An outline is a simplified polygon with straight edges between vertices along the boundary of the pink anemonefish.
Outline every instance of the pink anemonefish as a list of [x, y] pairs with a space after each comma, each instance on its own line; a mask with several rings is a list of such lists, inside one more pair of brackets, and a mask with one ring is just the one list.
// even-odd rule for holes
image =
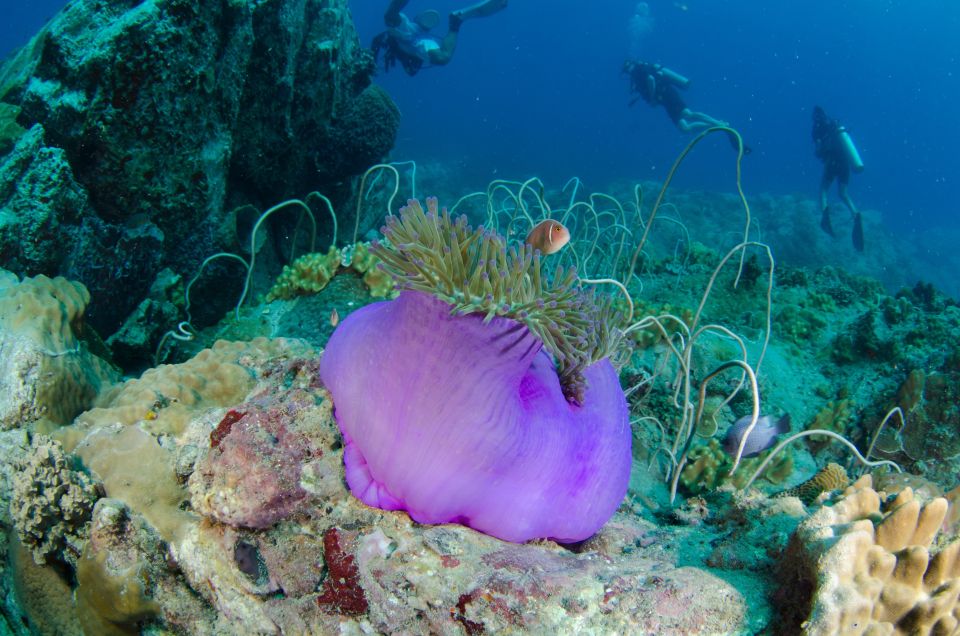
[[547, 219], [537, 224], [529, 233], [524, 241], [537, 249], [538, 249], [545, 255], [553, 254], [561, 249], [569, 242], [571, 237], [567, 228], [556, 220]]

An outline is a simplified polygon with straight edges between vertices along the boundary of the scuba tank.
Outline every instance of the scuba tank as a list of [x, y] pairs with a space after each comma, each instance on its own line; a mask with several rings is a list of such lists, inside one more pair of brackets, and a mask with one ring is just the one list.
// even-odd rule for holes
[[854, 172], [858, 173], [863, 171], [864, 165], [857, 149], [851, 137], [844, 126], [840, 125], [837, 131], [837, 136], [849, 165]]
[[658, 65], [657, 69], [657, 73], [668, 80], [668, 81], [681, 88], [685, 89], [689, 84], [690, 80], [684, 76], [672, 70], [661, 65]]

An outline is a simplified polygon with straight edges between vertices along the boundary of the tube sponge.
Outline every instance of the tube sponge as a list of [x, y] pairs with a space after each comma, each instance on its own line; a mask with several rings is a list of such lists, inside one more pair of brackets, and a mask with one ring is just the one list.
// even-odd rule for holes
[[631, 460], [631, 435], [627, 404], [614, 367], [605, 357], [582, 368], [583, 392], [577, 401], [567, 399], [554, 360], [537, 335], [520, 319], [478, 311], [459, 313], [445, 300], [420, 289], [407, 289], [395, 300], [367, 305], [342, 321], [331, 338], [321, 361], [321, 378], [333, 396], [336, 419], [343, 435], [346, 478], [351, 491], [366, 504], [390, 510], [406, 510], [415, 521], [426, 523], [460, 523], [505, 540], [520, 542], [542, 536], [569, 543], [590, 537], [612, 516], [627, 490]]

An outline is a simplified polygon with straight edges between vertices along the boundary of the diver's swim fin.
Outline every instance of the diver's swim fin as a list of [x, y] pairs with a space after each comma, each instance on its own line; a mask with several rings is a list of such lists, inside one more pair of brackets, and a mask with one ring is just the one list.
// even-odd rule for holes
[[833, 238], [835, 235], [831, 223], [829, 212], [829, 208], [824, 208], [822, 214], [820, 225], [822, 230]]
[[481, 17], [486, 17], [505, 9], [507, 5], [507, 0], [485, 0], [472, 6], [452, 12], [452, 15], [456, 15], [460, 20], [464, 20]]
[[858, 211], [854, 216], [854, 222], [852, 236], [853, 245], [856, 251], [860, 252], [864, 252], [864, 239], [861, 214]]
[[739, 152], [742, 143], [743, 155], [745, 156], [752, 153], [752, 148], [741, 141], [743, 140], [736, 134], [728, 130], [727, 134], [729, 142], [734, 151]]

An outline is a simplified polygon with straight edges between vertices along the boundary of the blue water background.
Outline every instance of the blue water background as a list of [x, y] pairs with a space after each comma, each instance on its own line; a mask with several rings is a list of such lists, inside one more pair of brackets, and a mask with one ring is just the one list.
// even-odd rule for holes
[[[693, 80], [685, 95], [690, 106], [730, 121], [754, 149], [745, 166], [744, 185], [749, 193], [791, 193], [815, 197], [820, 170], [810, 143], [810, 110], [815, 103], [848, 124], [868, 168], [852, 178], [851, 193], [860, 207], [880, 211], [886, 224], [899, 232], [960, 225], [957, 198], [960, 139], [957, 104], [960, 100], [960, 4], [954, 0], [763, 2], [752, 0], [650, 0], [652, 28], [639, 44], [642, 55], [679, 71]], [[453, 63], [408, 77], [398, 68], [377, 78], [398, 103], [404, 115], [394, 158], [441, 161], [472, 186], [482, 186], [492, 178], [525, 178], [537, 174], [556, 187], [575, 174], [597, 191], [617, 180], [661, 179], [688, 138], [675, 131], [664, 113], [641, 102], [630, 108], [626, 82], [619, 70], [631, 47], [628, 25], [638, 3], [634, 0], [511, 0], [508, 9], [490, 18], [465, 23]], [[62, 0], [2, 1], [0, 56], [26, 41], [62, 4]], [[690, 157], [677, 182], [678, 187], [731, 190], [730, 148], [716, 139]], [[385, 0], [351, 0], [351, 9], [365, 45], [381, 29]], [[445, 13], [466, 4], [449, 0], [413, 0], [406, 10], [412, 14], [430, 7]]]
[[[749, 192], [797, 193], [815, 197], [821, 168], [813, 155], [810, 134], [811, 108], [816, 103], [848, 125], [868, 169], [852, 178], [851, 193], [860, 207], [881, 211], [885, 222], [898, 230], [960, 223], [956, 192], [960, 170], [960, 66], [960, 3], [925, 1], [780, 2], [693, 0], [684, 3], [652, 0], [649, 5], [654, 27], [641, 45], [641, 53], [690, 77], [687, 105], [731, 122], [755, 150], [746, 163], [744, 184]], [[404, 114], [397, 157], [440, 156], [485, 179], [541, 176], [554, 182], [577, 174], [598, 190], [615, 179], [661, 179], [688, 139], [674, 129], [664, 113], [641, 102], [628, 108], [627, 80], [619, 72], [631, 46], [627, 27], [636, 7], [635, 0], [593, 2], [512, 0], [506, 12], [464, 24], [455, 58], [448, 67], [429, 69], [410, 79], [398, 69], [377, 79], [396, 99]], [[680, 176], [679, 187], [731, 190], [729, 147], [720, 140], [693, 155]], [[351, 4], [361, 37], [368, 41], [382, 26], [382, 3], [354, 0]], [[464, 5], [460, 2], [410, 2], [410, 14], [431, 6], [445, 12]]]

